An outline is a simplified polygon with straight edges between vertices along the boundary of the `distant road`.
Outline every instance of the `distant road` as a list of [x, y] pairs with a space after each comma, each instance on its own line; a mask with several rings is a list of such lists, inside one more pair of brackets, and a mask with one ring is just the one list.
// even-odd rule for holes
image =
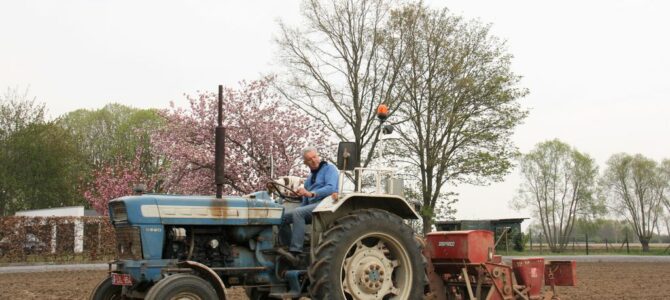
[[[624, 255], [592, 255], [588, 256], [584, 255], [578, 256], [540, 256], [545, 258], [545, 260], [574, 260], [578, 262], [638, 262], [661, 263], [670, 263], [670, 255], [662, 256], [646, 256]], [[37, 272], [90, 270], [108, 270], [108, 264], [70, 264], [68, 265], [32, 265], [14, 266], [0, 267], [0, 274], [7, 273], [20, 273]], [[512, 259], [521, 258], [528, 258], [528, 256], [503, 256], [503, 260], [508, 262]]]
[[63, 264], [61, 265], [29, 265], [0, 267], [0, 274], [5, 273], [18, 273], [37, 272], [60, 271], [66, 271], [73, 270], [71, 271], [84, 270], [108, 270], [108, 264]]
[[[537, 256], [542, 257], [546, 260], [574, 260], [578, 262], [649, 262], [670, 263], [670, 255], [660, 256], [625, 255], [577, 255], [573, 256]], [[503, 260], [508, 261], [512, 259], [521, 258], [527, 258], [529, 257], [515, 256], [503, 256]]]

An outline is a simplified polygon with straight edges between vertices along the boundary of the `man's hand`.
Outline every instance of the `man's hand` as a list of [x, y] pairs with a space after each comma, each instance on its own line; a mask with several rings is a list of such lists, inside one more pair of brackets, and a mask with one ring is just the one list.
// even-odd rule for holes
[[301, 187], [296, 191], [296, 195], [297, 194], [300, 196], [308, 197], [308, 198], [316, 196], [315, 195], [315, 194]]

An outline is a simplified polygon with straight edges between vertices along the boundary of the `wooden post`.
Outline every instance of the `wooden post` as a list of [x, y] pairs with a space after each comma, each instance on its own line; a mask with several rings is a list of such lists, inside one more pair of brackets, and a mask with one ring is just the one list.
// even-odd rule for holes
[[629, 243], [628, 235], [628, 231], [626, 229], [626, 244], [627, 254], [630, 254]]
[[586, 244], [586, 255], [589, 255], [589, 243], [588, 234], [585, 234]]
[[510, 230], [507, 230], [505, 233], [505, 239], [506, 251], [506, 255], [509, 255], [509, 245], [508, 241], [509, 233]]

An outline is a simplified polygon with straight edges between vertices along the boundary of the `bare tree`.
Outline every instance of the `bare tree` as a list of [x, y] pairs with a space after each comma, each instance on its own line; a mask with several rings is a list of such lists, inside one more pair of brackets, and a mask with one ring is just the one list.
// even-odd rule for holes
[[538, 144], [534, 149], [520, 158], [520, 169], [523, 180], [514, 204], [519, 207], [531, 207], [539, 220], [548, 244], [552, 252], [560, 252], [565, 249], [578, 217], [585, 217], [597, 211], [600, 207], [597, 203], [598, 198], [594, 196], [596, 186], [595, 182], [598, 171], [594, 160], [586, 154], [581, 152], [558, 140], [553, 140]]
[[513, 130], [527, 114], [516, 101], [527, 93], [525, 89], [517, 87], [519, 77], [510, 71], [511, 55], [507, 54], [503, 42], [490, 35], [488, 27], [475, 22], [468, 22], [443, 10], [432, 10], [420, 4], [406, 6], [393, 12], [390, 22], [388, 40], [399, 40], [391, 45], [399, 48], [392, 52], [403, 52], [403, 57], [396, 57], [396, 64], [401, 66], [398, 75], [395, 95], [400, 100], [396, 116], [404, 122], [398, 126], [400, 148], [397, 157], [410, 166], [420, 183], [420, 193], [424, 233], [429, 232], [439, 203], [447, 201], [453, 193], [445, 189], [447, 183], [455, 185], [459, 183], [484, 183], [490, 180], [499, 180], [512, 168], [511, 160], [517, 151], [510, 139]]
[[668, 181], [664, 180], [662, 170], [656, 162], [639, 154], [633, 155], [622, 153], [613, 155], [607, 162], [607, 167], [600, 181], [605, 196], [615, 211], [626, 218], [633, 228], [645, 252], [649, 252], [649, 242], [653, 236], [653, 232], [656, 227], [664, 198], [664, 190], [667, 189]]
[[281, 77], [277, 88], [288, 100], [323, 124], [325, 128], [334, 133], [342, 141], [353, 141], [358, 145], [359, 155], [364, 166], [368, 165], [373, 157], [373, 150], [379, 140], [379, 128], [375, 119], [375, 109], [381, 102], [395, 108], [395, 99], [392, 95], [398, 68], [389, 57], [396, 57], [398, 53], [388, 53], [383, 46], [385, 42], [384, 31], [389, 10], [389, 0], [337, 0], [331, 1], [305, 0], [302, 7], [302, 13], [305, 23], [304, 28], [292, 28], [280, 22], [281, 32], [277, 42], [281, 50], [280, 57], [286, 68], [285, 74]]

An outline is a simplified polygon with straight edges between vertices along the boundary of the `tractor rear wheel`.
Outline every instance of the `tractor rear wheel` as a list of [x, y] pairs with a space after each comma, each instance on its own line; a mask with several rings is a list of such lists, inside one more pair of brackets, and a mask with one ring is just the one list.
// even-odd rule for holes
[[89, 300], [105, 300], [122, 299], [122, 286], [112, 285], [112, 277], [107, 277], [98, 284], [90, 296]]
[[145, 300], [178, 300], [176, 299], [201, 300], [218, 299], [217, 294], [211, 284], [200, 277], [188, 274], [176, 274], [167, 277], [159, 281], [153, 286], [150, 289], [145, 298]]
[[353, 212], [335, 221], [326, 229], [313, 252], [313, 261], [309, 268], [310, 282], [310, 292], [312, 299], [355, 299], [359, 300], [386, 299], [423, 299], [425, 280], [423, 261], [419, 243], [415, 240], [413, 230], [402, 222], [401, 218], [389, 212], [377, 209], [361, 209]]

